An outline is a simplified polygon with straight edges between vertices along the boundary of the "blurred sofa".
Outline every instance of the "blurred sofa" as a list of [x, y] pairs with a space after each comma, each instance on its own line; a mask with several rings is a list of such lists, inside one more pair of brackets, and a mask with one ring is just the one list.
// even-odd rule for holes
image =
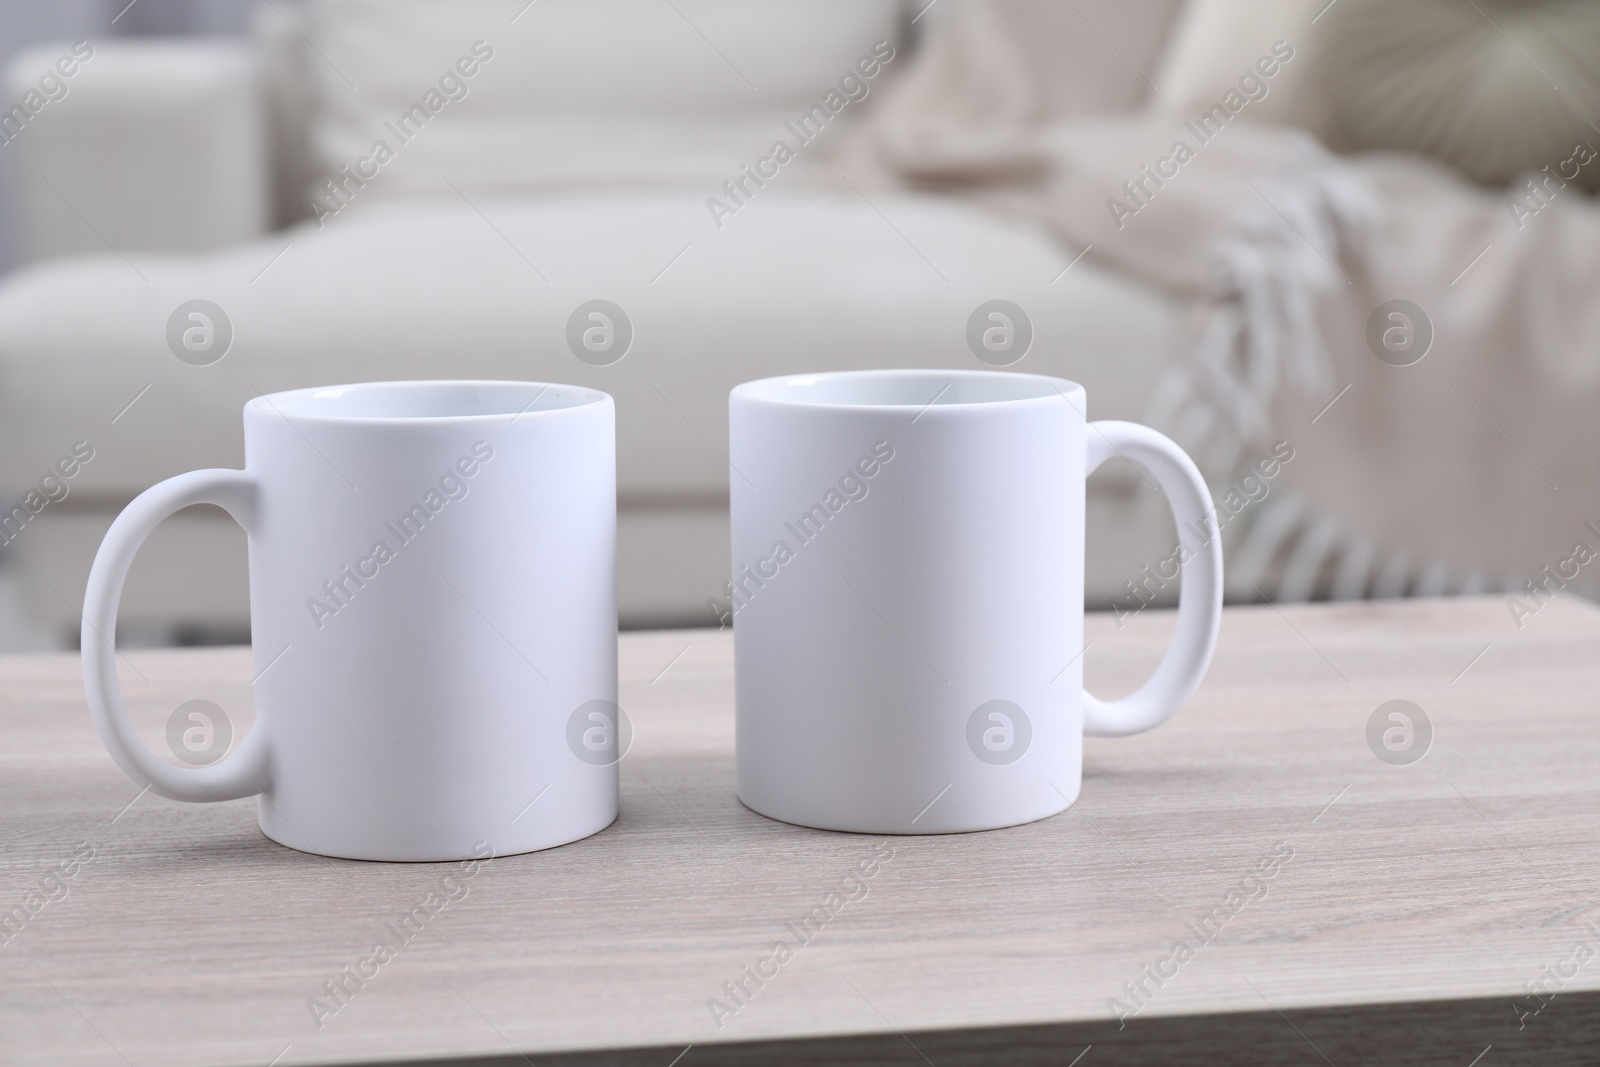
[[[0, 558], [47, 631], [71, 635], [93, 549], [116, 512], [143, 488], [188, 468], [243, 465], [239, 408], [255, 394], [315, 384], [416, 377], [550, 379], [606, 389], [618, 402], [620, 611], [624, 626], [716, 625], [713, 602], [728, 574], [726, 392], [739, 381], [791, 372], [870, 366], [983, 367], [967, 323], [983, 302], [1007, 299], [1026, 311], [1033, 342], [1011, 367], [1083, 381], [1094, 417], [1140, 418], [1156, 375], [1182, 344], [1182, 308], [1153, 289], [1095, 266], [1040, 227], [937, 196], [867, 191], [824, 180], [825, 161], [915, 56], [919, 28], [939, 10], [892, 0], [553, 0], [448, 4], [402, 0], [316, 0], [263, 7], [251, 40], [94, 41], [69, 78], [55, 65], [71, 43], [18, 55], [5, 75], [6, 100], [24, 102], [49, 70], [66, 89], [6, 127], [29, 264], [0, 281], [0, 485], [12, 514], [32, 490], [42, 505], [6, 527]], [[245, 536], [217, 509], [194, 508], [166, 523], [137, 562], [124, 596], [123, 625], [156, 641], [245, 634]], [[1082, 35], [1060, 44], [1064, 72], [1082, 81], [1085, 110], [1126, 111], [1141, 104], [1176, 2], [1081, 1]], [[1171, 540], [1170, 522], [1130, 468], [1098, 474], [1090, 486], [1088, 599], [1101, 607]], [[771, 160], [776, 140], [793, 146], [793, 160]], [[56, 464], [76, 454], [71, 478]]]

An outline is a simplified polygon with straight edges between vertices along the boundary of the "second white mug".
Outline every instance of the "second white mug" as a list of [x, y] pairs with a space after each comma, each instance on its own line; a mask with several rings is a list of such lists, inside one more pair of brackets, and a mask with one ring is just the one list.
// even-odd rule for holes
[[812, 827], [869, 833], [922, 834], [995, 828], [1043, 818], [1069, 807], [1080, 791], [1083, 735], [1132, 735], [1172, 716], [1200, 683], [1218, 636], [1222, 590], [1221, 542], [1214, 537], [1184, 553], [1177, 637], [1145, 686], [1122, 700], [1101, 701], [1082, 689], [1085, 478], [1102, 461], [1119, 454], [1144, 467], [1165, 491], [1180, 530], [1210, 522], [1211, 498], [1194, 464], [1174, 443], [1148, 428], [1125, 422], [1087, 422], [1085, 390], [1065, 380], [1013, 372], [903, 371], [828, 372], [741, 384], [729, 396], [738, 795], [748, 807], [771, 818]]

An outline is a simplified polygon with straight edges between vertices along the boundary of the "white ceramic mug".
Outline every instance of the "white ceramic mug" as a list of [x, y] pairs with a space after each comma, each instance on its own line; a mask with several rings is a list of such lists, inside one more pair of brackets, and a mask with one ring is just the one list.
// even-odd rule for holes
[[738, 796], [753, 811], [787, 822], [832, 830], [903, 834], [972, 831], [1029, 822], [1065, 810], [1080, 792], [1083, 737], [1135, 734], [1165, 721], [1193, 694], [1209, 662], [1221, 620], [1221, 543], [1214, 537], [1184, 553], [1177, 635], [1153, 677], [1126, 699], [1104, 702], [1082, 690], [1085, 476], [1109, 457], [1123, 455], [1147, 470], [1165, 492], [1180, 530], [1212, 522], [1210, 494], [1191, 460], [1167, 438], [1135, 423], [1086, 421], [1085, 390], [1066, 380], [1007, 372], [890, 370], [772, 378], [740, 385], [730, 393], [731, 488]]
[[[245, 469], [200, 470], [174, 477], [140, 494], [113, 523], [94, 561], [86, 594], [81, 646], [88, 702], [101, 738], [126, 774], [164, 796], [190, 802], [259, 796], [260, 829], [271, 839], [302, 851], [367, 860], [436, 861], [526, 852], [576, 840], [606, 827], [617, 815], [614, 406], [608, 394], [573, 386], [520, 382], [383, 382], [260, 395], [244, 406]], [[199, 502], [225, 508], [247, 532], [256, 722], [232, 753], [208, 767], [177, 767], [157, 757], [135, 736], [119, 699], [113, 638], [120, 590], [139, 545], [167, 515]]]

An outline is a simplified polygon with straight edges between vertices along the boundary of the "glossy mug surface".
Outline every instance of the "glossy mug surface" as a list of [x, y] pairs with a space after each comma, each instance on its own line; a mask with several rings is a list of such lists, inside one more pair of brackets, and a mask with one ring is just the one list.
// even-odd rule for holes
[[[200, 470], [167, 480], [140, 495], [112, 525], [93, 565], [86, 596], [82, 656], [90, 708], [105, 745], [130, 778], [169, 798], [203, 802], [258, 795], [260, 828], [270, 839], [303, 851], [356, 859], [410, 861], [480, 858], [552, 847], [595, 833], [616, 817], [615, 433], [612, 399], [595, 390], [539, 382], [381, 382], [259, 396], [244, 406], [245, 469]], [[247, 531], [256, 721], [234, 751], [207, 767], [178, 767], [156, 756], [134, 734], [120, 705], [112, 641], [121, 586], [139, 545], [164, 517], [196, 502], [220, 505]]]
[[1211, 522], [1211, 498], [1193, 462], [1166, 437], [1125, 421], [1088, 423], [1085, 391], [1070, 381], [1018, 373], [888, 370], [792, 376], [745, 383], [729, 396], [733, 572], [727, 590], [736, 646], [737, 792], [748, 808], [782, 821], [832, 830], [903, 834], [972, 831], [1028, 822], [1065, 810], [1080, 792], [1083, 735], [1125, 735], [1151, 728], [1173, 714], [1199, 685], [1216, 642], [1222, 595], [1220, 542], [1215, 537], [1183, 554], [1178, 634], [1154, 675], [1134, 695], [1101, 702], [1082, 689], [1085, 478], [1102, 461], [1119, 454], [1141, 465], [1165, 491], [1179, 528]]

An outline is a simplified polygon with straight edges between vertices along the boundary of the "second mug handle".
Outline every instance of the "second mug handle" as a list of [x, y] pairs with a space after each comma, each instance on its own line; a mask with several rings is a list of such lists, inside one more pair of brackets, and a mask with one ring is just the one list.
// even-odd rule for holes
[[1210, 532], [1208, 540], [1182, 565], [1176, 635], [1156, 670], [1137, 691], [1119, 700], [1103, 701], [1084, 691], [1085, 735], [1102, 737], [1125, 736], [1147, 731], [1172, 716], [1196, 690], [1211, 660], [1220, 626], [1223, 591], [1222, 545], [1215, 529], [1210, 492], [1191, 458], [1169, 438], [1142, 425], [1120, 421], [1100, 421], [1089, 424], [1086, 475], [1113, 456], [1128, 458], [1153, 475], [1168, 500], [1182, 544], [1182, 532], [1189, 523]]

